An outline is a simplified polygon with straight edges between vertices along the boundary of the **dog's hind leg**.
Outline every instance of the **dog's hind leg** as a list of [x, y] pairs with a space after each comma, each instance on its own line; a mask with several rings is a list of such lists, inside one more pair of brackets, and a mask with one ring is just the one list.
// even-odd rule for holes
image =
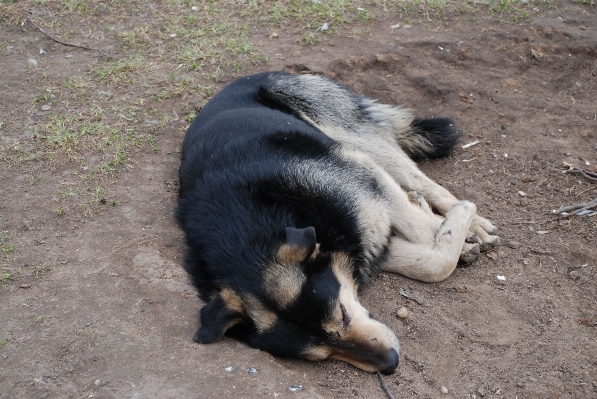
[[476, 208], [473, 203], [466, 201], [460, 201], [446, 213], [446, 218], [440, 226], [432, 239], [413, 242], [399, 236], [392, 237], [389, 245], [387, 257], [381, 265], [384, 271], [398, 273], [417, 280], [428, 282], [437, 282], [446, 279], [454, 270], [461, 255], [464, 242], [467, 236], [470, 224], [475, 216]]

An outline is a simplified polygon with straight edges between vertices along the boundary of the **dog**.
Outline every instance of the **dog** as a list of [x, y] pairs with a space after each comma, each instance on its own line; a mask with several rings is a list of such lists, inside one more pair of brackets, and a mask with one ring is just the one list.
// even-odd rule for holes
[[474, 203], [459, 200], [420, 171], [413, 160], [448, 156], [461, 135], [449, 118], [418, 119], [408, 110], [379, 103], [354, 93], [324, 76], [268, 72], [239, 78], [224, 88], [203, 107], [190, 126], [182, 144], [177, 218], [187, 237], [186, 269], [205, 304], [200, 313], [201, 326], [194, 335], [194, 341], [208, 345], [226, 335], [278, 356], [299, 357], [314, 361], [335, 358], [370, 372], [393, 373], [399, 364], [399, 343], [394, 333], [370, 314], [358, 301], [358, 288], [369, 281], [371, 275], [383, 270], [430, 283], [447, 279], [460, 260], [471, 263], [479, 253], [479, 244], [498, 245], [497, 229], [489, 221], [477, 215]]

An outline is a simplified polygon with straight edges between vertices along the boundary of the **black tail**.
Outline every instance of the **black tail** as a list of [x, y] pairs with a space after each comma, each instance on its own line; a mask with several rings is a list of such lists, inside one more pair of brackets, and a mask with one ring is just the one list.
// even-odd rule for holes
[[448, 118], [421, 119], [415, 118], [410, 125], [410, 131], [400, 134], [397, 138], [398, 142], [411, 158], [416, 159], [437, 158], [449, 156], [453, 149], [460, 139], [461, 135], [455, 126], [454, 122]]

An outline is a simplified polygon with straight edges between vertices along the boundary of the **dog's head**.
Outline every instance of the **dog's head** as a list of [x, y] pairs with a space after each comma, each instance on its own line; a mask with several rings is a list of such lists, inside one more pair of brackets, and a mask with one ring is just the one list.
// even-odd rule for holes
[[246, 342], [252, 346], [279, 356], [300, 357], [316, 361], [333, 358], [345, 361], [361, 369], [371, 372], [394, 373], [399, 361], [399, 346], [397, 338], [389, 328], [373, 318], [357, 299], [357, 284], [353, 277], [353, 265], [349, 256], [342, 253], [320, 251], [316, 240], [314, 227], [302, 229], [286, 228], [286, 241], [278, 247], [275, 255], [259, 278], [259, 287], [241, 283], [235, 289], [224, 287], [201, 311], [202, 326], [194, 336], [195, 342], [210, 343], [222, 337], [225, 333]]

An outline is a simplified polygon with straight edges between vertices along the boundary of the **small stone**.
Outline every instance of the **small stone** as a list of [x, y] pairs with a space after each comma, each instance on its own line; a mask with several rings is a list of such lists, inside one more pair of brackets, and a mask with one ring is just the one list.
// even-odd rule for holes
[[484, 387], [480, 386], [479, 386], [476, 391], [476, 392], [479, 396], [483, 397], [487, 394], [487, 390]]
[[441, 386], [440, 390], [442, 394], [448, 394], [449, 392], [448, 388], [444, 386]]
[[288, 389], [289, 391], [294, 393], [297, 392], [305, 390], [303, 389], [305, 388], [301, 385], [291, 385], [293, 386], [289, 386]]
[[502, 130], [506, 130], [507, 128], [508, 127], [504, 124], [502, 124], [501, 127]]
[[518, 191], [518, 193], [521, 197], [525, 197], [527, 195], [526, 193], [522, 191]]
[[519, 202], [521, 206], [525, 206], [528, 205], [528, 199], [526, 197], [522, 197], [521, 199], [520, 197], [520, 202]]
[[406, 307], [402, 307], [397, 310], [396, 315], [398, 318], [403, 319], [407, 318], [409, 313]]
[[38, 62], [35, 59], [31, 58], [27, 60], [29, 66], [38, 66]]
[[512, 241], [509, 241], [507, 245], [511, 248], [513, 249], [517, 249], [521, 247], [522, 244], [520, 242], [511, 240]]
[[257, 373], [257, 369], [253, 367], [251, 367], [246, 369], [247, 373], [252, 374], [253, 374]]
[[48, 104], [41, 106], [41, 110], [44, 111], [49, 111], [51, 109], [51, 105], [46, 105]]
[[569, 274], [569, 278], [575, 281], [579, 280], [581, 276], [581, 274], [577, 271], [570, 271]]
[[499, 257], [498, 256], [496, 252], [488, 252], [487, 255], [490, 259], [495, 260]]

